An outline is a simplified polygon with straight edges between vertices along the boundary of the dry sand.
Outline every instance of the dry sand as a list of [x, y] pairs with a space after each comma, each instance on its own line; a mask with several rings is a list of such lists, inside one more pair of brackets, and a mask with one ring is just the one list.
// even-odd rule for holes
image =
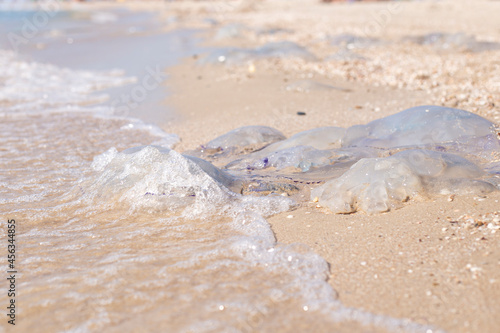
[[[461, 108], [475, 112], [493, 121], [500, 122], [500, 52], [496, 51], [478, 53], [437, 51], [427, 46], [416, 46], [406, 43], [359, 50], [369, 61], [338, 61], [306, 62], [298, 60], [261, 61], [236, 68], [197, 65], [196, 59], [187, 59], [177, 67], [169, 69], [172, 95], [167, 102], [178, 110], [178, 117], [163, 128], [179, 135], [184, 139], [178, 150], [191, 149], [240, 125], [270, 125], [289, 135], [303, 130], [329, 125], [346, 127], [379, 118], [416, 105], [435, 104]], [[329, 281], [345, 305], [365, 309], [374, 313], [406, 318], [454, 332], [500, 332], [500, 271], [499, 192], [485, 198], [461, 196], [408, 202], [402, 209], [374, 216], [364, 214], [334, 215], [306, 200], [296, 210], [271, 217], [270, 222], [279, 242], [307, 244], [331, 264], [331, 277]], [[288, 39], [304, 45], [322, 59], [336, 51], [324, 41], [325, 36], [348, 32], [395, 41], [405, 36], [437, 32], [466, 32], [482, 40], [500, 42], [500, 1], [437, 1], [321, 4], [317, 1], [295, 1], [175, 2], [164, 6], [164, 16], [171, 19], [170, 29], [186, 27], [206, 28], [204, 35], [208, 45], [258, 45], [271, 40]], [[252, 31], [243, 32], [238, 38], [214, 41], [211, 37], [215, 29], [205, 18], [213, 18], [223, 23], [238, 22], [252, 28], [281, 28], [294, 30], [284, 34], [262, 36]], [[347, 90], [298, 92], [285, 90], [288, 83], [310, 79]], [[307, 112], [305, 116], [298, 116], [297, 111]]]

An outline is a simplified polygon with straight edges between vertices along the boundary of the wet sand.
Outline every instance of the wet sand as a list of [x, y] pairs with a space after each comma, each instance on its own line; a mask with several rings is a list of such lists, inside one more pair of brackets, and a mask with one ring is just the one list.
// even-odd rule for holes
[[[500, 235], [498, 231], [499, 192], [484, 197], [466, 196], [444, 197], [407, 202], [402, 209], [372, 216], [362, 213], [334, 215], [306, 199], [296, 210], [268, 218], [279, 242], [307, 244], [328, 261], [331, 269], [330, 282], [345, 305], [441, 328], [453, 332], [493, 332], [498, 330], [500, 303]], [[234, 128], [246, 125], [267, 125], [279, 129], [286, 135], [321, 126], [348, 126], [364, 123], [417, 105], [434, 104], [467, 109], [498, 123], [500, 118], [498, 51], [475, 53], [458, 52], [444, 53], [410, 45], [394, 45], [359, 51], [373, 58], [367, 62], [333, 62], [307, 63], [292, 60], [255, 62], [252, 67], [199, 66], [194, 57], [169, 70], [172, 95], [166, 102], [178, 111], [178, 118], [162, 126], [166, 131], [178, 134], [183, 140], [176, 150], [193, 149], [205, 142]], [[229, 5], [218, 2], [185, 2], [170, 4], [165, 16], [176, 16], [176, 27], [210, 27], [203, 18], [212, 17], [223, 22], [240, 22], [253, 28], [266, 27], [291, 28], [294, 32], [286, 35], [264, 37], [251, 32], [233, 39], [211, 41], [209, 32], [206, 36], [208, 45], [258, 45], [269, 40], [284, 38], [298, 42], [322, 57], [332, 51], [317, 41], [327, 33], [355, 32], [372, 22], [392, 3], [321, 4], [315, 1], [278, 1], [244, 2], [238, 1]], [[404, 36], [437, 32], [467, 32], [485, 40], [500, 41], [500, 24], [493, 13], [500, 11], [500, 3], [492, 1], [447, 1], [425, 2], [401, 2], [401, 6], [373, 36], [395, 40]], [[289, 83], [305, 79], [325, 83], [345, 90], [298, 92], [285, 89]], [[298, 111], [306, 112], [304, 116], [297, 115]]]

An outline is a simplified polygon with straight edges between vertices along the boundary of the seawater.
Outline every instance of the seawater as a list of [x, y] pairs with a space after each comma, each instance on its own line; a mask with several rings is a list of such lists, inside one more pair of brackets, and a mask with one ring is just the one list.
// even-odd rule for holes
[[[134, 81], [123, 72], [70, 69], [35, 61], [19, 60], [18, 54], [3, 49], [0, 53], [0, 210], [3, 216], [0, 238], [5, 240], [7, 236], [6, 219], [15, 219], [17, 223], [17, 330], [27, 332], [279, 332], [427, 331], [428, 327], [345, 307], [338, 301], [335, 290], [328, 284], [329, 268], [327, 262], [302, 244], [286, 245], [277, 243], [265, 217], [290, 209], [294, 202], [280, 195], [263, 197], [245, 196], [232, 192], [215, 180], [195, 162], [172, 149], [179, 138], [134, 118], [114, 115], [113, 106], [105, 103], [104, 90], [129, 84]], [[6, 318], [0, 322], [0, 331], [8, 331]], [[0, 304], [7, 304], [5, 293], [0, 295]], [[0, 270], [7, 271], [6, 261], [1, 261]]]
[[[81, 70], [101, 71], [112, 72], [116, 75], [125, 74], [135, 81], [135, 86], [108, 86], [105, 92], [108, 97], [101, 105], [113, 106], [115, 114], [139, 118], [148, 122], [163, 123], [172, 119], [174, 112], [161, 103], [169, 93], [164, 84], [169, 75], [163, 73], [165, 67], [173, 65], [183, 57], [202, 51], [195, 30], [182, 30], [171, 33], [164, 32], [168, 24], [152, 12], [136, 11], [119, 8], [98, 10], [75, 4], [65, 7], [58, 1], [47, 0], [44, 4], [36, 7], [21, 3], [0, 5], [0, 49], [16, 51], [16, 58], [27, 63], [32, 62], [56, 64], [60, 67]], [[7, 10], [14, 7], [18, 10]]]

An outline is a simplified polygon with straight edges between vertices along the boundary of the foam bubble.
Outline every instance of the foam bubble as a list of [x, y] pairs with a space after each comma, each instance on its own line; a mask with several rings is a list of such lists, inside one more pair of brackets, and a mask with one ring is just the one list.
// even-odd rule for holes
[[270, 215], [290, 208], [291, 203], [289, 199], [277, 196], [265, 198], [244, 198], [230, 190], [242, 188], [237, 178], [217, 168], [207, 161], [191, 156], [184, 156], [170, 149], [156, 146], [144, 146], [128, 149], [122, 152], [118, 152], [113, 148], [95, 158], [92, 166], [97, 173], [90, 178], [82, 181], [85, 194], [82, 199], [99, 204], [109, 205], [117, 202], [127, 205], [132, 210], [150, 209], [172, 211], [184, 208], [184, 216], [207, 216], [211, 214], [217, 215], [221, 210], [233, 216], [237, 214], [238, 210], [250, 208], [264, 215]]

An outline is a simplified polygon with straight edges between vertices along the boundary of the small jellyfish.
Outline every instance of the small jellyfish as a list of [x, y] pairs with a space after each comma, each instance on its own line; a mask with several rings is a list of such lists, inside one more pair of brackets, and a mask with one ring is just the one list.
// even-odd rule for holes
[[214, 139], [208, 142], [204, 147], [208, 149], [217, 150], [223, 150], [232, 147], [238, 147], [243, 148], [252, 145], [259, 145], [263, 146], [272, 143], [286, 139], [286, 137], [279, 131], [273, 128], [266, 126], [246, 126], [237, 128]]
[[345, 136], [342, 140], [342, 147], [348, 147], [355, 146], [359, 147], [394, 148], [401, 147], [438, 145], [443, 143], [459, 141], [463, 142], [467, 140], [494, 134], [494, 124], [484, 118], [472, 113], [462, 110], [437, 106], [420, 106], [411, 108], [387, 117], [373, 121], [365, 125], [358, 125], [348, 128]]
[[[228, 167], [233, 168], [240, 168], [261, 169], [272, 166], [278, 169], [283, 169], [287, 167], [292, 167], [299, 168], [303, 171], [307, 171], [312, 166], [329, 164], [329, 159], [336, 154], [329, 150], [340, 147], [340, 142], [346, 130], [338, 127], [322, 127], [316, 129], [300, 132], [292, 136], [288, 139], [276, 142], [260, 150], [248, 155], [244, 158], [229, 164]], [[264, 159], [268, 162], [263, 163]]]
[[496, 186], [482, 179], [487, 174], [473, 163], [460, 156], [451, 154], [425, 150], [406, 150], [385, 158], [366, 158], [359, 161], [340, 177], [329, 181], [315, 189], [311, 193], [311, 199], [318, 198], [320, 204], [328, 208], [334, 213], [350, 213], [360, 210], [370, 214], [383, 212], [400, 207], [401, 203], [418, 195], [439, 194], [482, 194], [491, 192], [496, 190]]
[[256, 48], [224, 48], [218, 49], [212, 52], [204, 58], [200, 59], [199, 64], [216, 64], [239, 65], [254, 61], [261, 59], [272, 58], [287, 58], [294, 57], [303, 59], [307, 61], [316, 61], [317, 59], [313, 54], [303, 47], [293, 42], [287, 41], [283, 41], [279, 42], [271, 42]]

